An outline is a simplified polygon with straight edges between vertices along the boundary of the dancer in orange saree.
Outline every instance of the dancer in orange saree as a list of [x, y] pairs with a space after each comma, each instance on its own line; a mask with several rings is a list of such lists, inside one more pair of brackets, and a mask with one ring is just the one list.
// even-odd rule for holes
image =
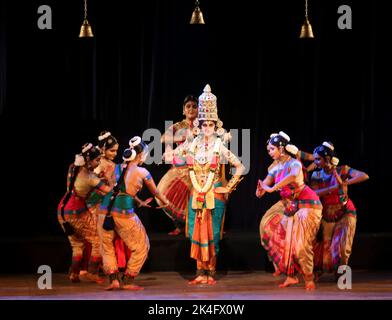
[[69, 278], [73, 282], [80, 282], [79, 276], [81, 265], [82, 256], [86, 241], [91, 245], [91, 254], [88, 263], [88, 279], [100, 283], [105, 280], [98, 277], [98, 270], [101, 260], [99, 241], [97, 230], [97, 220], [95, 215], [88, 210], [86, 202], [91, 192], [95, 191], [104, 194], [109, 193], [113, 185], [99, 178], [95, 175], [94, 170], [99, 165], [101, 156], [100, 151], [90, 143], [83, 146], [82, 153], [77, 155], [74, 163], [69, 168], [67, 186], [67, 191], [58, 206], [58, 220], [67, 236], [72, 248], [72, 261]]
[[[134, 284], [134, 279], [139, 273], [147, 257], [150, 247], [149, 239], [142, 223], [135, 211], [135, 197], [145, 184], [153, 196], [157, 197], [168, 206], [170, 202], [158, 192], [154, 181], [150, 173], [145, 168], [139, 167], [145, 160], [148, 153], [147, 145], [142, 141], [140, 137], [135, 137], [130, 140], [130, 147], [124, 151], [123, 156], [124, 164], [116, 166], [115, 172], [116, 186], [113, 191], [111, 197], [105, 197], [101, 205], [98, 221], [98, 227], [102, 251], [104, 270], [109, 278], [110, 284], [107, 290], [119, 289], [121, 280], [123, 290], [141, 290], [143, 288]], [[122, 279], [119, 278], [119, 271], [113, 243], [115, 233], [118, 234], [132, 253], [126, 264], [126, 269]]]

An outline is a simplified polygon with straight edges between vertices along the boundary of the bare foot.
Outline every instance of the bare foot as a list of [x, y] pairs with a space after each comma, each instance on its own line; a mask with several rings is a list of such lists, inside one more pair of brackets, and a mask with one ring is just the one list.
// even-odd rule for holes
[[280, 276], [281, 272], [278, 270], [276, 270], [272, 275], [274, 276], [272, 277], [276, 277]]
[[285, 283], [280, 284], [279, 287], [282, 288], [288, 287], [288, 286], [299, 283], [299, 281], [297, 277], [287, 277], [285, 281], [283, 282]]
[[144, 290], [144, 288], [133, 284], [127, 284], [129, 285], [124, 285], [123, 284], [122, 289], [127, 290], [137, 291]]
[[69, 276], [69, 280], [70, 278], [71, 282], [75, 283], [79, 283], [80, 281], [79, 275], [76, 273], [72, 273]]
[[305, 289], [308, 291], [312, 291], [316, 289], [316, 287], [315, 282], [311, 280], [312, 281], [306, 281], [305, 284]]
[[216, 281], [213, 277], [209, 276], [208, 277], [207, 284], [211, 285], [215, 285], [216, 283]]
[[88, 272], [85, 270], [80, 270], [80, 271], [79, 275], [82, 276], [87, 274]]
[[99, 275], [97, 274], [92, 274], [88, 272], [80, 276], [84, 282], [85, 280], [93, 282], [100, 284], [104, 283], [105, 282], [105, 278], [99, 277]]
[[113, 280], [109, 286], [104, 289], [109, 291], [113, 290], [118, 289], [120, 288], [120, 284], [118, 280]]
[[207, 284], [208, 280], [209, 279], [205, 276], [199, 276], [195, 278], [195, 279], [188, 282], [189, 285], [206, 284]]
[[176, 229], [168, 233], [169, 234], [167, 235], [174, 236], [178, 235], [182, 233], [182, 230], [178, 228], [176, 228]]

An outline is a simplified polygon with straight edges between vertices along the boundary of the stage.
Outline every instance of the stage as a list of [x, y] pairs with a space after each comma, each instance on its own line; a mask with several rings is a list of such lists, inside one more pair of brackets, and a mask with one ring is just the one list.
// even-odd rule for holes
[[[0, 264], [0, 274], [35, 274], [40, 265], [49, 265], [53, 273], [64, 274], [68, 271], [72, 253], [67, 238], [61, 234], [53, 237], [7, 238], [0, 239], [0, 245], [3, 249], [3, 255], [10, 258], [11, 264]], [[261, 247], [259, 234], [255, 232], [226, 231], [221, 242], [217, 270], [224, 274], [234, 271], [248, 272], [259, 271], [272, 271], [272, 265], [268, 260], [265, 250]], [[149, 256], [142, 269], [141, 273], [170, 272], [177, 272], [183, 274], [191, 274], [195, 267], [195, 261], [189, 257], [190, 247], [190, 240], [183, 235], [172, 237], [164, 233], [149, 233], [150, 245]], [[382, 271], [391, 270], [392, 262], [392, 249], [390, 245], [392, 238], [392, 233], [356, 233], [350, 264], [353, 270], [363, 270]]]
[[193, 275], [174, 272], [160, 272], [142, 273], [137, 280], [137, 284], [143, 286], [144, 290], [135, 292], [122, 290], [110, 291], [103, 290], [108, 283], [100, 285], [91, 282], [71, 283], [68, 279], [66, 274], [54, 273], [52, 281], [52, 289], [38, 290], [37, 281], [40, 274], [6, 275], [0, 275], [0, 300], [392, 300], [392, 271], [378, 271], [352, 270], [352, 290], [340, 290], [331, 275], [324, 275], [317, 284], [317, 290], [310, 292], [305, 291], [303, 283], [284, 289], [279, 288], [278, 284], [284, 281], [284, 276], [275, 278], [269, 273], [262, 271], [249, 271], [245, 272], [235, 271], [217, 274], [217, 285], [211, 286], [205, 285], [191, 286], [186, 283]]

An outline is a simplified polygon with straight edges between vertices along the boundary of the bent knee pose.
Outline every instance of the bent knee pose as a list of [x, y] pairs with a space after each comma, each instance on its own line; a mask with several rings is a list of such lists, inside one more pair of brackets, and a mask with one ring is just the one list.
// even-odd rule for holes
[[322, 216], [322, 241], [315, 243], [315, 254], [314, 258], [315, 270], [320, 276], [322, 272], [337, 272], [340, 265], [347, 265], [351, 254], [352, 246], [355, 233], [357, 216], [354, 204], [348, 196], [347, 186], [365, 181], [369, 178], [367, 174], [344, 165], [338, 166], [339, 161], [335, 154], [334, 147], [331, 142], [325, 142], [315, 149], [313, 154], [314, 162], [319, 170], [313, 173], [311, 179], [311, 186], [319, 196], [322, 202], [323, 207]]
[[[97, 147], [101, 153], [101, 157], [99, 165], [94, 170], [94, 172], [99, 178], [108, 183], [111, 181], [112, 185], [116, 182], [112, 178], [114, 173], [115, 165], [114, 161], [117, 155], [119, 145], [116, 138], [108, 131], [102, 131], [98, 137], [98, 142]], [[94, 214], [97, 218], [98, 214], [100, 205], [104, 196], [102, 193], [93, 191], [90, 195], [86, 200], [87, 206], [90, 212]], [[80, 275], [84, 277], [88, 277], [90, 275], [87, 273], [88, 261], [91, 255], [91, 245], [86, 241], [82, 259]], [[121, 253], [125, 254], [126, 253], [120, 252]]]
[[290, 137], [282, 131], [278, 134], [272, 134], [267, 143], [267, 150], [274, 162], [270, 167], [267, 176], [262, 183], [260, 180], [255, 194], [261, 198], [266, 192], [270, 193], [276, 191], [280, 192], [281, 200], [268, 211], [261, 221], [261, 241], [275, 267], [275, 274], [284, 273], [288, 277], [280, 287], [285, 287], [299, 282], [297, 273], [303, 274], [306, 289], [311, 290], [315, 288], [313, 277], [313, 243], [320, 225], [322, 205], [315, 192], [305, 185], [301, 163], [295, 159], [298, 149], [290, 143]]
[[[143, 288], [134, 284], [134, 279], [139, 273], [148, 255], [150, 244], [144, 226], [135, 212], [135, 200], [136, 195], [142, 188], [144, 183], [154, 196], [159, 198], [166, 206], [169, 205], [168, 200], [159, 194], [157, 190], [153, 179], [147, 170], [139, 166], [144, 162], [147, 154], [147, 146], [142, 142], [140, 137], [135, 137], [130, 140], [130, 148], [125, 150], [123, 154], [124, 164], [116, 166], [116, 178], [117, 184], [115, 189], [111, 195], [106, 196], [101, 205], [98, 225], [102, 250], [104, 271], [109, 276], [110, 284], [108, 290], [120, 288], [120, 280], [122, 281], [122, 288], [129, 290], [141, 290]], [[113, 243], [115, 233], [117, 233], [131, 251], [131, 256], [127, 262], [125, 271], [121, 280], [119, 279], [119, 271]], [[106, 220], [110, 217], [114, 220], [112, 228], [105, 227]]]
[[97, 229], [97, 221], [96, 216], [89, 211], [87, 207], [86, 200], [91, 192], [95, 191], [101, 194], [105, 194], [111, 191], [111, 185], [98, 178], [93, 171], [100, 164], [100, 151], [90, 143], [83, 146], [82, 154], [76, 156], [75, 163], [70, 166], [68, 171], [67, 192], [58, 205], [58, 218], [59, 222], [68, 236], [72, 249], [72, 262], [70, 270], [70, 279], [74, 282], [79, 282], [79, 276], [83, 252], [86, 241], [91, 245], [91, 253], [88, 264], [89, 279], [98, 282], [103, 282], [98, 276], [98, 269], [101, 259]]

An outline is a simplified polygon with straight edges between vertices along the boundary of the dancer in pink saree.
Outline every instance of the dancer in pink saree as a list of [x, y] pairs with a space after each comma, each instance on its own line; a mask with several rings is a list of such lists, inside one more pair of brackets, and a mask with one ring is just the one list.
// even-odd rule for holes
[[262, 183], [259, 179], [256, 194], [260, 199], [266, 192], [270, 193], [276, 191], [280, 192], [281, 200], [268, 210], [261, 221], [260, 230], [262, 245], [266, 250], [270, 259], [273, 263], [276, 271], [274, 275], [284, 274], [288, 277], [280, 287], [286, 287], [300, 282], [296, 274], [302, 274], [305, 281], [305, 289], [310, 290], [316, 289], [313, 277], [313, 243], [320, 225], [322, 206], [317, 194], [305, 184], [301, 163], [295, 158], [298, 150], [294, 145], [290, 144], [290, 137], [282, 131], [278, 134], [272, 134], [267, 145], [268, 152], [274, 162], [270, 167], [267, 176]]

